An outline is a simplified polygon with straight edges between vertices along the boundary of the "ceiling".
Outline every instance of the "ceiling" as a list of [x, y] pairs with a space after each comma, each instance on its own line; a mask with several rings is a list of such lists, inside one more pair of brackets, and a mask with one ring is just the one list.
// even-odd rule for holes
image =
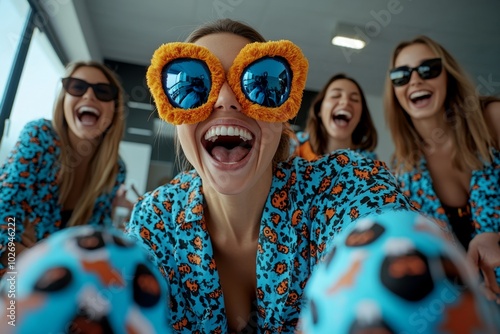
[[[87, 0], [85, 4], [99, 49], [104, 58], [139, 65], [148, 65], [154, 50], [163, 43], [184, 40], [193, 29], [203, 22], [226, 17], [246, 22], [258, 30], [269, 40], [288, 39], [300, 46], [308, 59], [310, 67], [306, 86], [307, 90], [319, 90], [333, 73], [344, 72], [358, 80], [367, 94], [381, 97], [391, 52], [400, 41], [410, 39], [419, 34], [425, 34], [438, 41], [455, 56], [476, 83], [481, 93], [500, 94], [500, 0], [455, 0], [451, 1], [439, 0], [294, 0], [154, 0]], [[358, 26], [368, 38], [367, 46], [362, 50], [353, 52], [331, 45], [332, 32], [338, 22], [350, 23]]]

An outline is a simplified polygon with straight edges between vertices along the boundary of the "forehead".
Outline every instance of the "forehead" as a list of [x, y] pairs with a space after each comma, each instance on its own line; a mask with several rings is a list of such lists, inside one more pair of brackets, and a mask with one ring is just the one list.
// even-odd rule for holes
[[397, 57], [396, 56], [394, 67], [404, 66], [408, 66], [413, 67], [420, 65], [423, 60], [435, 58], [438, 56], [430, 49], [430, 47], [425, 44], [417, 43], [407, 46], [401, 50]]
[[359, 90], [357, 86], [350, 80], [346, 79], [338, 79], [331, 83], [328, 88], [328, 91], [337, 90], [341, 90], [346, 91], [350, 93], [358, 93], [359, 95]]
[[197, 40], [194, 44], [206, 47], [219, 59], [223, 66], [227, 71], [232, 64], [234, 60], [244, 46], [250, 43], [249, 40], [241, 36], [230, 33], [216, 33], [214, 34], [206, 35]]
[[102, 71], [100, 69], [90, 66], [81, 66], [72, 73], [71, 76], [72, 77], [84, 80], [90, 83], [109, 83], [109, 81]]

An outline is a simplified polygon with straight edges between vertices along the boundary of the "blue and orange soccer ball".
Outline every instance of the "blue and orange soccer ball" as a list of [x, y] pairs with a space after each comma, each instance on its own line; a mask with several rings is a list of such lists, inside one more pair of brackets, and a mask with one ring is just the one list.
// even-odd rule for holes
[[466, 261], [464, 252], [442, 234], [441, 229], [433, 222], [414, 212], [388, 212], [365, 218], [349, 226], [334, 242], [330, 251], [312, 275], [305, 290], [305, 299], [300, 321], [303, 334], [347, 333], [351, 334], [374, 333], [384, 334], [397, 333], [500, 333], [498, 309], [483, 297], [477, 277]]
[[1, 334], [12, 333], [134, 333], [171, 333], [167, 326], [168, 306], [166, 284], [158, 269], [153, 267], [142, 249], [133, 243], [121, 231], [101, 229], [89, 226], [70, 227], [56, 233], [20, 255], [16, 262], [16, 273], [13, 277], [7, 273], [2, 280], [0, 289], [1, 319], [0, 330]]

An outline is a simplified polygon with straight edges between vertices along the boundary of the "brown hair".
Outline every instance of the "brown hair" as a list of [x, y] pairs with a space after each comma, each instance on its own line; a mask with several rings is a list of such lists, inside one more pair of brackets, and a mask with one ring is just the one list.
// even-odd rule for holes
[[[454, 166], [461, 170], [481, 168], [483, 161], [491, 162], [491, 157], [489, 149], [493, 143], [483, 116], [480, 102], [472, 82], [457, 62], [445, 48], [427, 36], [419, 36], [410, 41], [404, 41], [398, 44], [393, 53], [388, 67], [393, 68], [397, 57], [405, 47], [415, 44], [425, 44], [442, 60], [443, 67], [447, 77], [447, 92], [445, 102], [445, 115], [443, 115], [449, 123], [453, 132], [454, 151], [452, 156]], [[409, 116], [403, 109], [396, 97], [393, 86], [388, 74], [386, 75], [384, 102], [386, 119], [389, 126], [395, 147], [395, 151], [393, 159], [397, 172], [409, 171], [417, 166], [422, 153], [425, 142], [417, 132]]]
[[331, 77], [314, 99], [309, 109], [308, 117], [306, 125], [306, 131], [309, 135], [309, 139], [311, 147], [316, 154], [321, 155], [327, 154], [327, 145], [329, 136], [326, 129], [319, 116], [322, 104], [329, 86], [334, 82], [341, 79], [345, 79], [351, 81], [358, 89], [361, 97], [362, 107], [362, 111], [360, 120], [352, 134], [352, 141], [356, 148], [370, 151], [374, 151], [377, 145], [378, 138], [376, 128], [371, 117], [364, 93], [357, 81], [352, 78], [347, 76], [342, 72]]
[[[76, 70], [82, 67], [92, 67], [98, 69], [104, 74], [111, 84], [118, 88], [118, 94], [115, 100], [115, 112], [112, 122], [100, 137], [89, 144], [97, 146], [90, 163], [89, 174], [93, 176], [86, 184], [76, 207], [67, 226], [72, 226], [86, 224], [92, 215], [97, 197], [106, 192], [111, 192], [116, 181], [116, 177], [118, 173], [119, 147], [124, 131], [124, 94], [120, 82], [113, 72], [102, 64], [94, 61], [81, 61], [67, 64], [65, 77], [71, 76]], [[68, 133], [68, 125], [64, 115], [64, 104], [65, 92], [62, 87], [55, 104], [52, 123], [61, 141], [60, 170], [58, 176], [58, 180], [60, 187], [59, 203], [63, 205], [72, 190], [74, 175], [74, 168], [76, 163], [74, 151], [79, 148], [71, 148]]]
[[[205, 24], [199, 27], [190, 34], [184, 42], [193, 43], [205, 36], [220, 33], [231, 33], [245, 38], [252, 42], [266, 42], [265, 38], [258, 32], [255, 29], [244, 23], [225, 18], [213, 21]], [[283, 123], [283, 129], [279, 145], [272, 162], [275, 164], [281, 161], [285, 161], [290, 155], [289, 149], [290, 141], [290, 137], [292, 133], [288, 123]], [[193, 168], [182, 152], [182, 149], [179, 142], [176, 137], [176, 141], [177, 161], [181, 170], [189, 170]]]

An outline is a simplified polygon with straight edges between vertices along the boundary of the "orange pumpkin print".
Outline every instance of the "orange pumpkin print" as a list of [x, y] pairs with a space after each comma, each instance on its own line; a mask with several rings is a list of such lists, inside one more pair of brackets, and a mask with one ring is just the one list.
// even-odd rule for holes
[[355, 176], [360, 179], [364, 180], [368, 180], [372, 177], [371, 176], [368, 171], [364, 170], [361, 170], [357, 168], [355, 168], [354, 171]]
[[277, 248], [277, 249], [280, 253], [287, 254], [288, 254], [289, 250], [289, 248], [287, 246], [279, 244]]
[[165, 210], [170, 213], [172, 212], [172, 203], [173, 202], [169, 201], [166, 200], [162, 202], [162, 205]]
[[352, 207], [354, 208], [351, 208], [349, 215], [350, 215], [351, 219], [355, 219], [359, 217], [359, 212], [357, 208], [356, 207]]
[[288, 199], [288, 194], [286, 191], [282, 190], [278, 192], [275, 192], [272, 197], [272, 203], [273, 207], [283, 210], [287, 207]]
[[189, 253], [187, 257], [188, 257], [188, 260], [190, 263], [198, 265], [201, 264], [201, 257], [198, 255], [193, 253]]
[[199, 288], [199, 284], [196, 281], [189, 279], [185, 282], [186, 287], [193, 293], [194, 293], [198, 292]]
[[288, 279], [284, 279], [284, 280], [280, 282], [276, 289], [277, 293], [281, 295], [287, 292], [288, 290]]
[[173, 330], [179, 331], [183, 330], [188, 324], [188, 319], [185, 317], [179, 321], [173, 324], [172, 327], [175, 329]]
[[296, 209], [292, 215], [292, 226], [297, 226], [300, 222], [302, 219], [302, 211], [301, 209]]
[[331, 191], [331, 194], [336, 195], [337, 195], [341, 194], [344, 189], [344, 184], [342, 183], [339, 183], [335, 184]]
[[263, 233], [264, 235], [270, 242], [275, 243], [277, 242], [277, 236], [276, 232], [275, 232], [270, 228], [266, 226], [263, 230]]
[[195, 248], [201, 250], [203, 249], [203, 244], [202, 239], [198, 236], [196, 236], [193, 240], [192, 242]]
[[151, 239], [151, 233], [146, 227], [142, 226], [140, 229], [140, 235], [142, 238], [150, 241]]
[[320, 193], [325, 192], [327, 188], [331, 185], [331, 177], [326, 177], [322, 179], [319, 189], [318, 188], [318, 193]]
[[350, 160], [347, 156], [343, 154], [339, 154], [338, 156], [337, 154], [336, 160], [339, 165], [343, 167], [347, 165], [348, 164]]
[[286, 272], [287, 268], [287, 267], [286, 263], [281, 262], [276, 264], [274, 270], [276, 273], [280, 275]]

